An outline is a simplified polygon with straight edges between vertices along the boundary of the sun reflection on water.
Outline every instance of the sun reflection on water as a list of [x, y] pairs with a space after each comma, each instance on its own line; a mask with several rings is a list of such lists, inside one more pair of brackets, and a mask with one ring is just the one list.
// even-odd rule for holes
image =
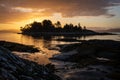
[[38, 53], [21, 53], [15, 52], [15, 54], [20, 56], [20, 57], [34, 61], [40, 64], [45, 64], [50, 63], [52, 62], [48, 59], [51, 57], [55, 54], [59, 54], [60, 53], [59, 51], [59, 47], [55, 46], [57, 45], [70, 44], [75, 42], [69, 41], [71, 42], [67, 41], [69, 42], [61, 41], [56, 40], [59, 39], [72, 39], [70, 38], [80, 40], [99, 39], [108, 39], [120, 41], [120, 35], [109, 35], [99, 36], [101, 35], [95, 36], [90, 36], [84, 37], [86, 36], [80, 37], [67, 37], [59, 36], [61, 37], [56, 36], [54, 37], [46, 36], [42, 37], [38, 36], [35, 37], [29, 36], [24, 35], [15, 33], [0, 33], [0, 40], [10, 41], [11, 42], [15, 42], [28, 45], [34, 45], [34, 46], [39, 48], [40, 50], [40, 52]]

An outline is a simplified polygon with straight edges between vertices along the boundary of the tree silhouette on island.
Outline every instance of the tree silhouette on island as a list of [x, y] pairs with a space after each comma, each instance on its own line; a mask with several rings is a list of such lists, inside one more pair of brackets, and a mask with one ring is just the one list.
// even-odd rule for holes
[[51, 20], [44, 20], [41, 22], [34, 21], [33, 23], [27, 24], [23, 27], [20, 28], [20, 29], [22, 33], [22, 34], [31, 35], [53, 35], [51, 36], [55, 35], [59, 36], [63, 35], [61, 36], [68, 35], [73, 35], [71, 36], [80, 35], [95, 35], [102, 34], [91, 30], [89, 30], [85, 27], [87, 26], [82, 27], [79, 22], [78, 25], [73, 25], [72, 23], [68, 24], [65, 24], [62, 28], [61, 22], [59, 21], [57, 21], [54, 25]]

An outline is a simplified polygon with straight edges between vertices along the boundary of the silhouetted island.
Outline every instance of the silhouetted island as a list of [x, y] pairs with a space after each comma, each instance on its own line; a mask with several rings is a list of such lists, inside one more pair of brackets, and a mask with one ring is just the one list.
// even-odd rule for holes
[[47, 36], [45, 35], [56, 36], [67, 36], [65, 35], [72, 36], [78, 36], [81, 35], [79, 36], [84, 35], [102, 35], [111, 34], [109, 33], [100, 33], [90, 30], [87, 29], [86, 26], [82, 27], [79, 22], [78, 25], [73, 25], [72, 23], [68, 24], [66, 24], [63, 26], [62, 26], [60, 21], [57, 21], [54, 25], [51, 20], [43, 20], [42, 22], [38, 22], [34, 21], [33, 23], [27, 24], [23, 27], [20, 28], [22, 29], [20, 29], [22, 33], [23, 34], [30, 35], [34, 35], [32, 36], [37, 35], [45, 36], [43, 35]]

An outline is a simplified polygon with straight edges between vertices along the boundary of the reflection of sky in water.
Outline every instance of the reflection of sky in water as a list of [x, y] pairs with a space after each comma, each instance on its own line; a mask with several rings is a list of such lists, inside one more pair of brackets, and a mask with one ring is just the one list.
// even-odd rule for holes
[[120, 35], [96, 35], [92, 36], [82, 37], [78, 38], [80, 40], [84, 40], [97, 39], [101, 39], [102, 41], [102, 39], [106, 40], [110, 39], [111, 40], [115, 40], [120, 41]]
[[[62, 37], [64, 36], [56, 37], [58, 36], [54, 37], [38, 37], [34, 38], [30, 36], [20, 35], [22, 34], [10, 33], [0, 33], [0, 40], [2, 40], [14, 42], [25, 44], [30, 45], [35, 45], [33, 46], [37, 47], [41, 50], [43, 50], [39, 53], [31, 54], [19, 54], [21, 57], [26, 58], [39, 63], [43, 64], [50, 63], [51, 61], [50, 62], [48, 58], [53, 57], [51, 56], [55, 54], [60, 52], [58, 52], [58, 48], [56, 48], [56, 44], [69, 44], [74, 42], [55, 41], [57, 40], [55, 39], [71, 39], [71, 37]], [[97, 35], [99, 36], [95, 36], [79, 37], [72, 37], [72, 39], [82, 40], [97, 39], [107, 39], [116, 40], [120, 41], [120, 35], [103, 35], [105, 36], [101, 35], [103, 36]], [[53, 49], [55, 50], [52, 50]]]

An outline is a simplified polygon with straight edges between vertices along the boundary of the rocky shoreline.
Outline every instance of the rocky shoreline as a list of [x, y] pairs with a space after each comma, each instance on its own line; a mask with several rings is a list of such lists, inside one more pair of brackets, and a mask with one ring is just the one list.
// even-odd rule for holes
[[[120, 61], [119, 63], [120, 57], [120, 41], [106, 40], [90, 40], [86, 41], [82, 41], [81, 43], [70, 44], [64, 45], [58, 45], [61, 49], [61, 54], [54, 55], [51, 59], [58, 60], [66, 62], [73, 62], [77, 64], [72, 67], [77, 68], [81, 69], [80, 70], [75, 72], [69, 73], [66, 74], [70, 76], [65, 78], [69, 80], [100, 80], [120, 80]], [[90, 76], [92, 73], [92, 77]], [[102, 76], [97, 76], [100, 75]]]
[[0, 47], [0, 80], [61, 80], [61, 78], [56, 75], [55, 74], [55, 70], [56, 72], [54, 65], [50, 64], [44, 65], [38, 65], [37, 63], [23, 59], [11, 53], [12, 52], [7, 49], [1, 46]]
[[0, 46], [1, 46], [8, 49], [8, 50], [13, 51], [23, 52], [27, 52], [32, 53], [39, 52], [40, 50], [32, 45], [26, 45], [13, 42], [4, 41], [0, 41]]
[[[38, 65], [37, 63], [23, 59], [10, 52], [12, 51], [26, 51], [25, 49], [34, 49], [34, 47], [29, 47], [29, 45], [26, 45], [3, 41], [0, 41], [0, 62], [1, 60], [0, 67], [0, 80], [62, 80], [61, 77], [64, 80], [120, 80], [120, 64], [119, 59], [120, 61], [120, 54], [119, 56], [120, 50], [120, 41], [106, 40], [76, 40], [76, 42], [80, 42], [79, 43], [69, 44], [65, 44], [57, 45], [60, 49], [61, 54], [54, 55], [51, 59], [53, 60], [57, 60], [65, 62], [70, 62], [71, 65], [65, 65], [63, 69], [56, 69], [55, 65], [51, 64], [43, 65]], [[59, 76], [55, 75], [57, 74], [61, 74]], [[75, 41], [75, 39], [73, 39], [74, 43]], [[67, 71], [65, 74], [64, 71]], [[65, 39], [65, 41], [69, 41], [67, 40]], [[17, 44], [17, 48], [15, 45]], [[15, 50], [18, 48], [19, 50]], [[25, 48], [22, 47], [26, 46]], [[27, 51], [29, 52], [31, 52], [32, 51]], [[19, 49], [18, 46], [20, 47]], [[13, 50], [12, 48], [13, 46]]]

